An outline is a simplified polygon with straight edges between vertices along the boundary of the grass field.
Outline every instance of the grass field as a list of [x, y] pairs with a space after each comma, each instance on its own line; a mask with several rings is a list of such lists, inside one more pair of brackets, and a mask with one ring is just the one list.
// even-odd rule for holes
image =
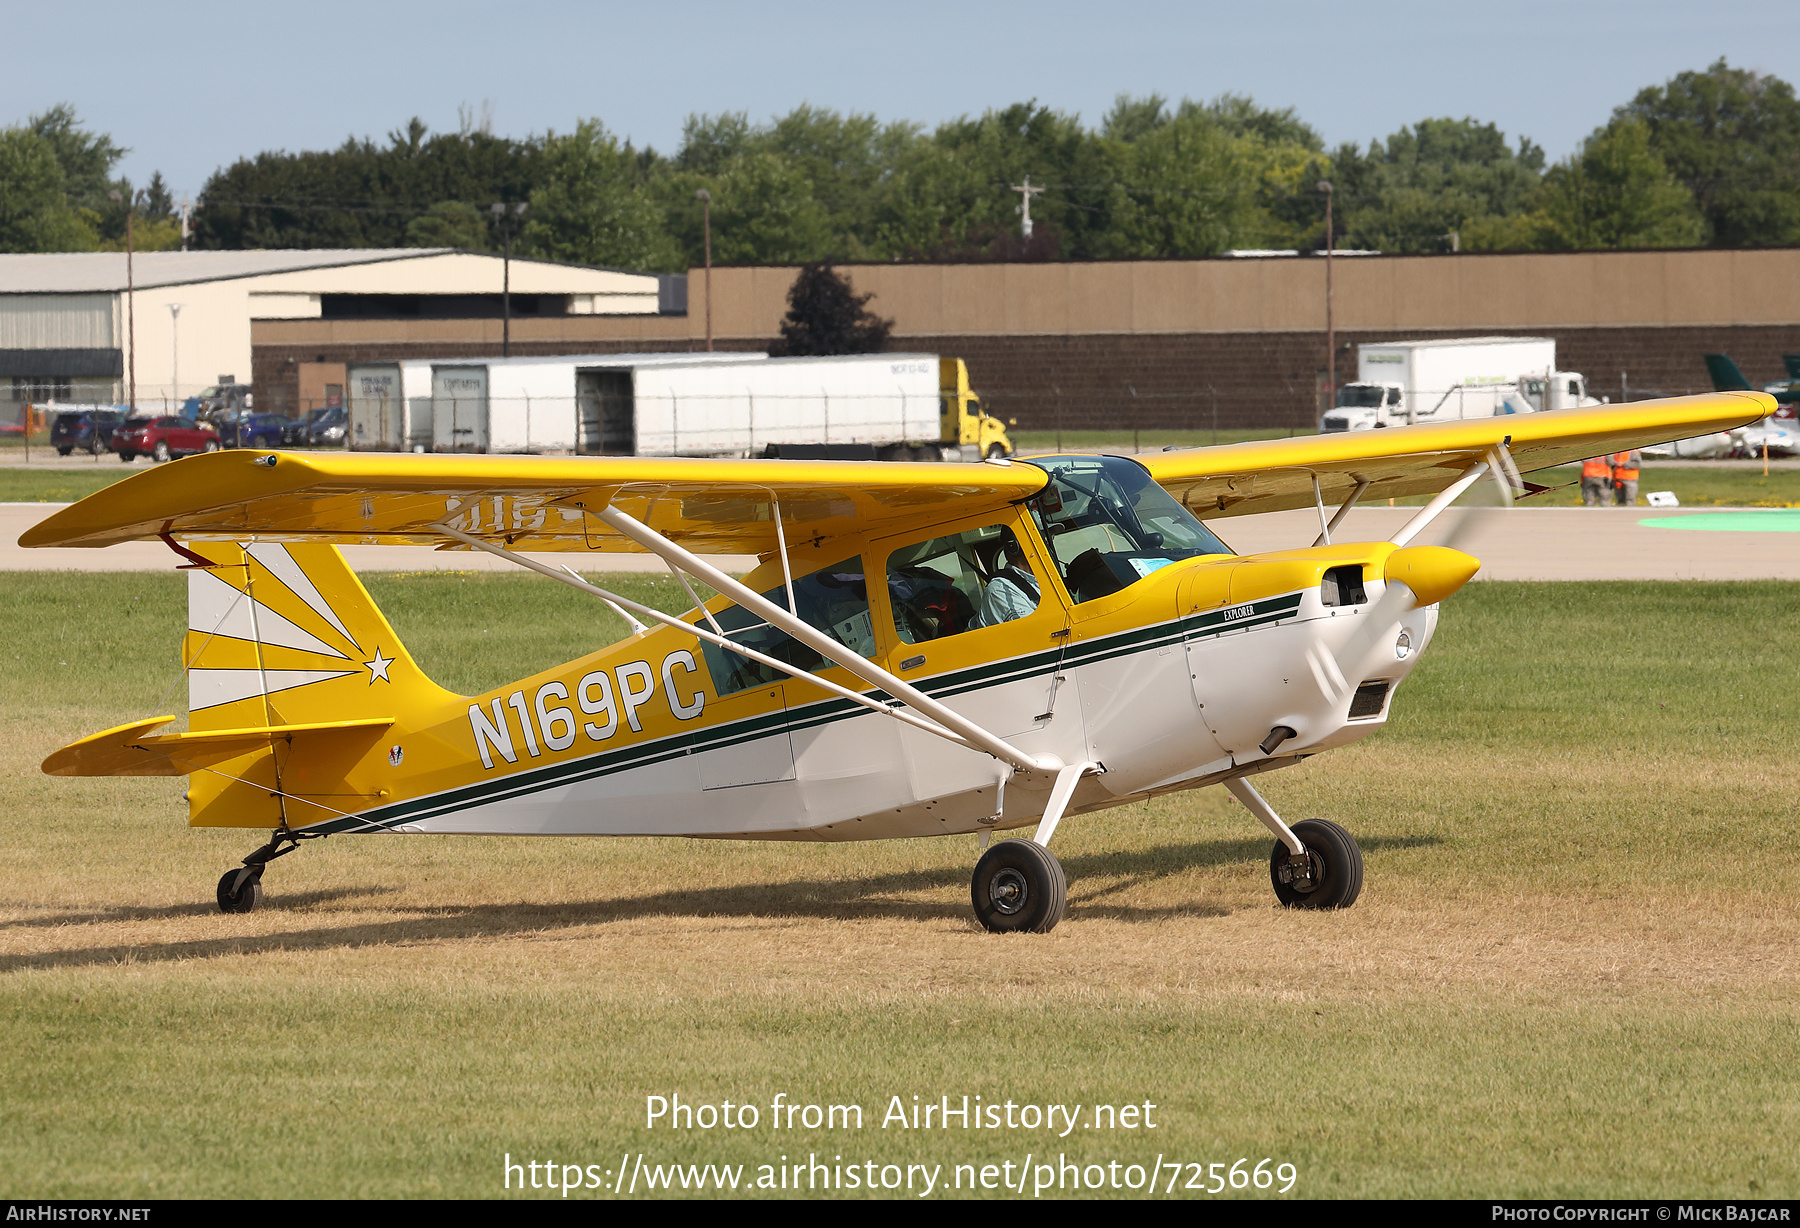
[[[1480, 584], [1449, 601], [1438, 636], [1376, 738], [1262, 780], [1286, 817], [1333, 816], [1359, 835], [1368, 863], [1362, 901], [1338, 915], [1283, 912], [1268, 889], [1268, 837], [1217, 789], [1066, 821], [1055, 842], [1072, 881], [1068, 919], [1049, 936], [990, 937], [969, 920], [970, 838], [843, 846], [654, 841], [338, 837], [272, 866], [263, 910], [230, 918], [212, 908], [213, 882], [254, 844], [247, 832], [185, 831], [178, 780], [50, 780], [35, 764], [69, 737], [161, 710], [185, 606], [179, 577], [13, 573], [0, 590], [14, 651], [0, 654], [0, 1008], [8, 1022], [0, 1183], [10, 1196], [501, 1195], [502, 1157], [617, 1168], [620, 1158], [755, 1165], [815, 1154], [849, 1163], [998, 1164], [1065, 1153], [1081, 1163], [1287, 1161], [1299, 1170], [1292, 1196], [1800, 1196], [1800, 970], [1796, 892], [1794, 587], [1782, 584]], [[436, 575], [369, 580], [423, 666], [461, 689], [495, 684], [616, 634], [619, 624], [577, 595], [530, 578]], [[1156, 1130], [883, 1130], [889, 1097], [1156, 1106]], [[645, 1096], [678, 1093], [687, 1101], [762, 1105], [757, 1130], [645, 1130]], [[774, 1131], [766, 1108], [778, 1092], [800, 1102], [861, 1104], [865, 1129]], [[671, 586], [627, 576], [613, 582], [672, 605]]]

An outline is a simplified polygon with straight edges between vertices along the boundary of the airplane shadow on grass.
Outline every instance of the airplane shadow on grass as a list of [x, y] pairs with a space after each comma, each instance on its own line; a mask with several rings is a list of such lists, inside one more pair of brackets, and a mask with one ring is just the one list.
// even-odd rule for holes
[[[158, 963], [223, 956], [507, 937], [647, 918], [815, 919], [835, 922], [868, 919], [947, 920], [973, 925], [967, 900], [968, 869], [936, 868], [859, 877], [820, 878], [667, 891], [646, 895], [587, 901], [403, 907], [407, 915], [393, 920], [194, 941], [116, 945], [0, 957], [0, 972], [132, 963]], [[1092, 854], [1062, 859], [1072, 885], [1067, 920], [1106, 919], [1139, 922], [1178, 917], [1220, 917], [1232, 910], [1198, 901], [1155, 907], [1114, 901], [1116, 896], [1155, 881], [1210, 866], [1266, 864], [1271, 845], [1263, 840], [1238, 839], [1163, 845], [1141, 850]], [[213, 915], [210, 903], [152, 908], [122, 908], [79, 916], [64, 915], [12, 922], [11, 926], [55, 926]], [[342, 900], [386, 895], [398, 889], [375, 886], [269, 895], [262, 909], [304, 916], [305, 909]], [[1366, 853], [1440, 845], [1437, 836], [1374, 837], [1360, 842]], [[907, 897], [956, 889], [954, 902]]]

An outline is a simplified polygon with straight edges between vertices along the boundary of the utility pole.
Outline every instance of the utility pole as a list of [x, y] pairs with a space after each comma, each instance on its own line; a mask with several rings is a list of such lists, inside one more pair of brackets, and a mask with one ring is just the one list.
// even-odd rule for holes
[[1030, 212], [1030, 203], [1032, 196], [1045, 192], [1045, 187], [1031, 185], [1029, 175], [1025, 175], [1023, 185], [1012, 185], [1010, 190], [1021, 193], [1022, 201], [1018, 209], [1022, 216], [1021, 229], [1023, 238], [1029, 240], [1033, 233], [1033, 223]]
[[167, 304], [172, 316], [172, 365], [171, 398], [177, 403], [177, 413], [180, 405], [179, 384], [178, 315], [184, 304], [179, 302], [172, 302]]
[[1326, 215], [1325, 229], [1326, 243], [1326, 287], [1325, 304], [1326, 308], [1327, 374], [1328, 379], [1326, 410], [1330, 409], [1335, 403], [1336, 388], [1335, 369], [1335, 340], [1333, 286], [1333, 213], [1334, 191], [1332, 183], [1327, 180], [1321, 180], [1316, 187], [1325, 195]]
[[510, 251], [514, 220], [522, 216], [527, 207], [525, 201], [509, 206], [496, 202], [491, 207], [491, 211], [499, 223], [503, 239], [503, 334], [502, 357], [510, 357]]
[[711, 194], [706, 188], [696, 190], [695, 197], [703, 206], [704, 258], [704, 268], [706, 351], [713, 352], [713, 326], [711, 280], [710, 223], [710, 210]]
[[185, 192], [180, 207], [180, 221], [181, 251], [186, 252], [189, 248], [190, 224], [191, 206]]
[[123, 202], [126, 212], [128, 291], [128, 342], [127, 347], [129, 391], [128, 405], [133, 415], [136, 411], [135, 376], [135, 299], [134, 276], [134, 245], [132, 225], [132, 202], [124, 199], [119, 191], [115, 189], [107, 193], [114, 202]]

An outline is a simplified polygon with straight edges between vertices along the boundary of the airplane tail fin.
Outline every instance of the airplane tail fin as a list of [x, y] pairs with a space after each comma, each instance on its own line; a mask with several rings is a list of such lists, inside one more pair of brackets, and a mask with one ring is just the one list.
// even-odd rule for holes
[[1706, 353], [1703, 357], [1716, 391], [1755, 391], [1734, 361], [1727, 355], [1715, 353]]
[[[353, 813], [377, 801], [388, 765], [384, 749], [390, 725], [447, 694], [427, 679], [334, 545], [317, 543], [190, 543], [190, 550], [213, 565], [189, 569], [189, 629], [182, 648], [189, 684], [190, 733], [176, 736], [197, 743], [184, 751], [193, 767], [188, 797], [192, 825], [271, 827], [283, 822], [294, 828]], [[206, 755], [230, 757], [208, 766]]]
[[301, 827], [347, 819], [387, 795], [404, 754], [398, 739], [411, 714], [450, 696], [423, 675], [336, 547], [328, 544], [204, 542], [181, 548], [196, 565], [189, 569], [189, 628], [181, 649], [189, 685], [190, 729], [182, 733], [157, 733], [175, 717], [165, 714], [97, 733], [60, 749], [44, 761], [42, 770], [51, 775], [188, 775], [191, 825], [253, 828]]

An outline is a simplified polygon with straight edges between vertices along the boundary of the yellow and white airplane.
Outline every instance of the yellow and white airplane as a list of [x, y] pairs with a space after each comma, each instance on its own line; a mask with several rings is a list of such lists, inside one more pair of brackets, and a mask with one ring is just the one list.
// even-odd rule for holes
[[[971, 892], [976, 916], [991, 931], [1049, 931], [1065, 912], [1066, 878], [1047, 846], [1063, 816], [1222, 783], [1275, 835], [1270, 877], [1283, 905], [1348, 907], [1362, 887], [1362, 854], [1345, 829], [1322, 818], [1287, 825], [1249, 783], [1251, 777], [1367, 736], [1384, 725], [1394, 693], [1432, 640], [1440, 601], [1474, 576], [1478, 561], [1453, 549], [1408, 544], [1461, 493], [1490, 474], [1509, 500], [1525, 471], [1750, 423], [1771, 413], [1771, 398], [1749, 392], [1172, 452], [1143, 457], [1055, 456], [974, 465], [233, 451], [190, 458], [125, 480], [54, 515], [20, 538], [23, 546], [95, 546], [160, 537], [188, 561], [189, 731], [159, 734], [169, 714], [96, 733], [49, 756], [50, 775], [187, 775], [191, 825], [269, 829], [271, 838], [217, 884], [225, 912], [254, 909], [266, 865], [309, 839], [347, 833], [645, 835], [748, 839], [853, 840], [981, 833]], [[417, 542], [488, 552], [586, 592], [626, 614], [636, 633], [576, 660], [474, 697], [455, 694], [425, 678], [335, 546]], [[603, 570], [609, 553], [647, 551], [718, 594], [673, 618], [519, 552], [562, 552]], [[1318, 539], [1291, 550], [1239, 557], [1203, 521], [1310, 505], [1318, 509]], [[1333, 542], [1332, 534], [1359, 499], [1435, 495], [1387, 542]], [[755, 552], [761, 564], [740, 583], [699, 556]], [[988, 833], [1036, 823], [1032, 838], [989, 842]]]

